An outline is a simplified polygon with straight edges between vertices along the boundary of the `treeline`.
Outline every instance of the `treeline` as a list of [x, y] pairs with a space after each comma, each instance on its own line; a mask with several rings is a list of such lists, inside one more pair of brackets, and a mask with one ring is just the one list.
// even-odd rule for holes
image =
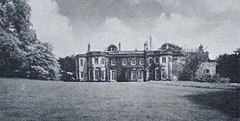
[[[217, 60], [210, 60], [208, 55], [209, 53], [205, 50], [204, 49], [202, 45], [200, 45], [199, 48], [193, 50], [187, 51], [183, 51], [184, 55], [179, 61], [173, 62], [173, 74], [177, 76], [179, 80], [195, 81], [212, 82], [225, 82], [240, 83], [240, 59], [239, 55], [240, 49], [237, 49], [235, 52], [237, 53], [219, 55], [216, 59]], [[196, 75], [198, 70], [200, 66], [203, 62], [209, 62], [212, 61], [216, 62], [217, 66], [216, 67], [216, 75], [211, 76], [209, 75], [200, 75], [200, 78]]]
[[[221, 77], [230, 78], [231, 80], [231, 82], [238, 83], [240, 83], [240, 58], [238, 54], [222, 54], [224, 55], [220, 55], [217, 59], [217, 69], [216, 67], [217, 72]], [[238, 50], [239, 51], [240, 53], [240, 50]]]
[[30, 5], [28, 4], [26, 0], [0, 0], [0, 77], [19, 77], [35, 79], [44, 79], [55, 80], [60, 78], [59, 69], [59, 65], [55, 57], [52, 52], [52, 47], [48, 43], [44, 43], [38, 40], [36, 33], [32, 28], [32, 25], [30, 21], [31, 11]]
[[58, 61], [60, 65], [60, 68], [61, 80], [66, 81], [76, 81], [76, 67], [75, 56], [73, 55], [71, 56], [67, 56], [63, 58], [59, 58]]

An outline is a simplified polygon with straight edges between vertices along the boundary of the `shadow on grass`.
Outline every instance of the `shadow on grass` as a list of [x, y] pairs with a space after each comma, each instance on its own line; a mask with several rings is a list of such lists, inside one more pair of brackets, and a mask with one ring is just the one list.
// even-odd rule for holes
[[239, 118], [239, 112], [240, 106], [239, 108], [240, 94], [239, 90], [225, 90], [223, 91], [219, 91], [207, 93], [203, 93], [195, 95], [191, 95], [185, 96], [192, 102], [202, 106], [204, 108], [218, 110], [220, 111], [227, 116], [231, 117], [232, 118]]

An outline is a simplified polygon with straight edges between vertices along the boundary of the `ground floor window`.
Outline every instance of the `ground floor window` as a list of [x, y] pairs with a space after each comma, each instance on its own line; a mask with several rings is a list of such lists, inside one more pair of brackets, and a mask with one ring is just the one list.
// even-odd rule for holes
[[100, 72], [101, 74], [100, 70], [95, 70], [95, 78], [96, 80], [100, 79]]
[[104, 80], [105, 78], [105, 72], [103, 71], [101, 71], [101, 79]]
[[131, 74], [132, 80], [137, 80], [137, 70], [132, 70]]
[[80, 75], [81, 80], [83, 77], [83, 72], [81, 70]]
[[139, 73], [139, 79], [143, 79], [143, 70], [140, 70]]
[[114, 80], [115, 82], [116, 78], [116, 73], [118, 73], [114, 70], [112, 70], [110, 74], [111, 74], [111, 80]]

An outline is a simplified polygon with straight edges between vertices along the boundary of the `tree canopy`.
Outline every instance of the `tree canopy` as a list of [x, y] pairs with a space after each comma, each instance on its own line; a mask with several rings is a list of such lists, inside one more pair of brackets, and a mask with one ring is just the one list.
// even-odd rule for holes
[[29, 4], [28, 4], [26, 0], [1, 0], [0, 3], [0, 62], [0, 76], [9, 77], [23, 77], [37, 79], [58, 79], [59, 75], [59, 65], [54, 55], [53, 55], [51, 46], [47, 43], [44, 43], [38, 40], [35, 30], [32, 29], [32, 25], [30, 21], [31, 12], [31, 8]]

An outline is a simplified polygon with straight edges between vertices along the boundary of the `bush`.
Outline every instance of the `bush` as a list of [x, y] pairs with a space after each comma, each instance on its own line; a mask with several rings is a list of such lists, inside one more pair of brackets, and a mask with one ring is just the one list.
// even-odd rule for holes
[[204, 82], [219, 83], [229, 83], [230, 81], [230, 79], [229, 78], [225, 78], [221, 77], [218, 75], [212, 75], [207, 74], [203, 75], [195, 81]]

